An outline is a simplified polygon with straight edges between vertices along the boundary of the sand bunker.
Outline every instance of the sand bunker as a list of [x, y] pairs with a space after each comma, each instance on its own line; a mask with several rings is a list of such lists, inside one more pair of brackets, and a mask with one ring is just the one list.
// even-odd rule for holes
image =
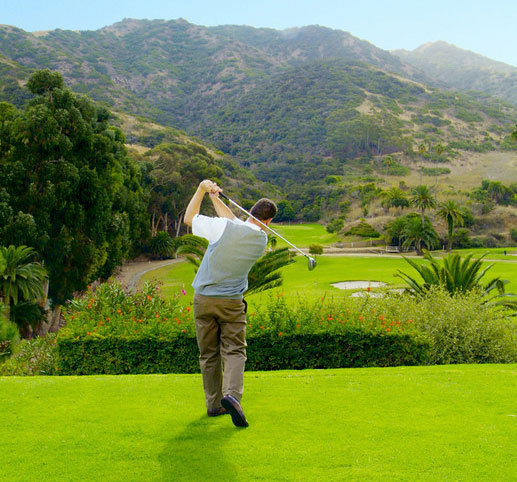
[[382, 282], [374, 281], [347, 281], [343, 282], [339, 282], [330, 285], [339, 289], [347, 290], [352, 289], [360, 289], [375, 288], [387, 286], [387, 284]]
[[[388, 286], [385, 282], [371, 281], [346, 281], [331, 284], [331, 286], [344, 290], [361, 290], [353, 293], [349, 296], [356, 297], [362, 297], [369, 296], [374, 298], [378, 298], [384, 296], [387, 292], [384, 290], [379, 292], [369, 291], [368, 288], [379, 288]], [[389, 292], [398, 293], [405, 291], [402, 289], [390, 289]]]

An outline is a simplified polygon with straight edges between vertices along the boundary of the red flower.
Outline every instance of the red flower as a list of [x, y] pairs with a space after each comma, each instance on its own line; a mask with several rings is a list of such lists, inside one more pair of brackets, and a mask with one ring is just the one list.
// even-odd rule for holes
[[283, 335], [283, 332], [279, 332], [278, 335], [279, 337]]

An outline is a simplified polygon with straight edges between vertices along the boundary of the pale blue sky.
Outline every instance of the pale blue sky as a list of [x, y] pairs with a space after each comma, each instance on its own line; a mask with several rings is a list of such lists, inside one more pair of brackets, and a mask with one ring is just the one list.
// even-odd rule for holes
[[90, 30], [109, 25], [124, 18], [171, 19], [182, 17], [192, 23], [203, 25], [241, 24], [279, 29], [314, 24], [345, 30], [384, 49], [406, 48], [413, 49], [428, 41], [442, 40], [504, 62], [517, 66], [517, 0], [511, 0], [348, 0], [130, 0], [0, 0], [0, 23], [14, 25], [28, 31], [56, 29]]

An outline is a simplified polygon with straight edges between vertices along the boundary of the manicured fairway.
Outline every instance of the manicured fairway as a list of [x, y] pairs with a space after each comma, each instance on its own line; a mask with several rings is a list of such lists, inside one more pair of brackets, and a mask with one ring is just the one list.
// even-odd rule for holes
[[450, 366], [383, 368], [246, 373], [244, 407], [251, 426], [247, 429], [235, 429], [228, 416], [213, 418], [205, 417], [200, 375], [172, 375], [0, 378], [0, 441], [1, 481], [134, 481], [183, 480], [188, 481], [311, 480], [514, 480], [517, 469], [515, 442], [517, 438], [517, 365]]
[[[315, 223], [297, 224], [273, 224], [270, 226], [281, 235], [287, 239], [297, 247], [307, 247], [312, 244], [318, 244], [324, 246], [330, 245], [339, 241], [340, 237], [336, 234], [328, 233], [323, 225]], [[278, 247], [287, 246], [287, 244], [280, 239], [278, 239]]]
[[[284, 284], [280, 290], [287, 294], [289, 300], [295, 300], [296, 296], [320, 296], [324, 293], [340, 295], [344, 292], [331, 286], [331, 283], [350, 280], [361, 280], [382, 281], [390, 284], [403, 286], [402, 280], [394, 276], [398, 268], [408, 273], [415, 272], [404, 259], [397, 257], [362, 257], [340, 256], [323, 256], [317, 257], [317, 266], [315, 270], [308, 272], [306, 259], [299, 256], [294, 263], [283, 269]], [[192, 265], [186, 262], [172, 265], [149, 272], [142, 277], [141, 281], [152, 279], [163, 281], [163, 292], [165, 296], [169, 296], [185, 288], [188, 294], [182, 301], [190, 303], [193, 293], [191, 285], [194, 275], [194, 269]], [[507, 287], [507, 291], [517, 293], [517, 262], [496, 262], [487, 275], [487, 280], [498, 275], [510, 281]], [[252, 306], [270, 295], [266, 292], [246, 297]]]

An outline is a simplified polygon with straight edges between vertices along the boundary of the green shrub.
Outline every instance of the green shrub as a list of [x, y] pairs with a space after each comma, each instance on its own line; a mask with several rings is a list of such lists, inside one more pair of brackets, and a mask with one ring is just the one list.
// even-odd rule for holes
[[414, 321], [417, 328], [432, 338], [431, 359], [431, 364], [472, 363], [513, 363], [517, 361], [517, 326], [511, 319], [507, 310], [503, 310], [485, 303], [483, 295], [480, 291], [474, 291], [462, 295], [458, 294], [451, 296], [441, 289], [433, 289], [429, 294], [418, 302], [419, 310], [414, 313]]
[[381, 237], [380, 233], [375, 230], [371, 225], [365, 222], [360, 222], [358, 225], [354, 226], [344, 234], [347, 235], [354, 235], [363, 237], [374, 238]]
[[153, 257], [161, 258], [165, 258], [174, 257], [176, 248], [177, 247], [175, 242], [169, 234], [165, 231], [161, 231], [151, 238], [149, 242], [149, 251]]
[[[367, 290], [363, 299], [341, 296], [331, 299], [321, 298], [290, 300], [289, 304], [281, 293], [272, 296], [254, 312], [248, 313], [247, 342], [247, 370], [260, 370], [378, 366], [454, 363], [517, 362], [517, 327], [510, 319], [508, 310], [486, 304], [478, 291], [452, 296], [440, 289], [432, 288], [425, 296], [415, 297], [404, 294], [388, 294], [380, 299], [369, 296]], [[193, 373], [199, 371], [197, 346], [193, 331], [164, 331], [158, 334], [150, 331], [119, 334], [66, 333], [65, 329], [58, 335], [57, 374], [130, 373]]]
[[323, 248], [321, 245], [315, 244], [311, 244], [309, 247], [309, 253], [313, 255], [319, 255], [323, 254]]
[[48, 375], [55, 375], [56, 373], [56, 333], [51, 333], [41, 337], [21, 340], [19, 344], [15, 346], [13, 354], [2, 364], [0, 364], [0, 376], [25, 376]]
[[511, 229], [510, 232], [510, 236], [513, 241], [517, 242], [517, 229]]
[[4, 309], [2, 304], [0, 302], [0, 361], [11, 354], [16, 343], [19, 339], [19, 334], [17, 326], [13, 323], [8, 320], [3, 311]]
[[344, 223], [343, 219], [338, 218], [334, 218], [326, 227], [326, 231], [330, 233], [333, 233], [338, 232], [343, 228], [344, 224]]

